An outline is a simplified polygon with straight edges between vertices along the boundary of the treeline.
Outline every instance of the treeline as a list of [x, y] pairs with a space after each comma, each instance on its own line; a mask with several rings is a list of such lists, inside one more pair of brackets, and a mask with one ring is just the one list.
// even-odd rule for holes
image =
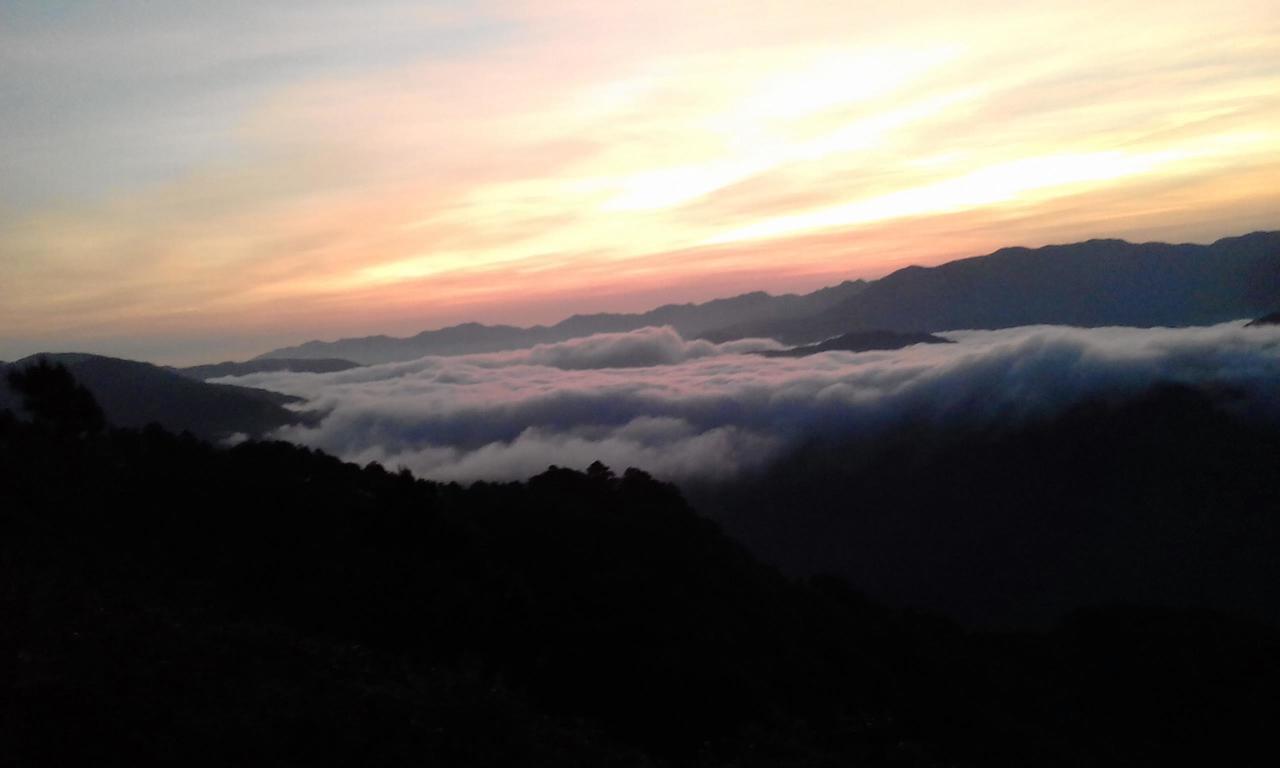
[[677, 490], [638, 471], [552, 469], [522, 484], [441, 485], [286, 444], [251, 442], [226, 450], [154, 427], [127, 431], [103, 426], [68, 374], [54, 370], [14, 385], [27, 393], [23, 413], [0, 412], [0, 750], [6, 764], [693, 766], [878, 765], [1145, 765], [1199, 758], [1213, 764], [1241, 764], [1277, 749], [1272, 736], [1280, 679], [1280, 638], [1271, 628], [1208, 614], [1121, 607], [1077, 613], [1050, 633], [974, 634], [938, 617], [899, 611], [871, 602], [837, 578], [791, 581], [758, 561], [687, 505]]

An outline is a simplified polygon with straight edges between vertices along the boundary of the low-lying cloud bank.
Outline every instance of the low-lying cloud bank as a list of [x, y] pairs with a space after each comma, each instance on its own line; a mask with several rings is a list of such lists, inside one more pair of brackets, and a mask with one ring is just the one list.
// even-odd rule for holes
[[915, 346], [888, 352], [830, 352], [804, 358], [768, 358], [747, 353], [779, 347], [774, 341], [757, 339], [723, 344], [685, 340], [668, 327], [601, 335], [519, 351], [456, 357], [436, 357], [325, 374], [273, 372], [223, 380], [297, 395], [330, 413], [318, 426], [283, 428], [278, 437], [323, 449], [353, 461], [407, 467], [423, 477], [456, 481], [523, 479], [553, 464], [580, 468], [597, 459], [618, 469], [635, 465], [670, 480], [726, 479], [769, 461], [796, 441], [812, 436], [873, 435], [908, 421], [977, 425], [1039, 418], [1090, 397], [1132, 394], [1162, 382], [1225, 387], [1241, 394], [1237, 404], [1256, 418], [1280, 418], [1280, 327], [1246, 328], [1239, 322], [1203, 328], [1166, 329], [1036, 327], [944, 333], [957, 344]]

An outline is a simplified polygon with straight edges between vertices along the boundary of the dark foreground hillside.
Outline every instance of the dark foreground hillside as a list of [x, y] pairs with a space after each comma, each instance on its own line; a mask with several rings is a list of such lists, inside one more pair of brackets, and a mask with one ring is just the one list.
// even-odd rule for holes
[[10, 364], [0, 364], [0, 409], [16, 407], [20, 399], [6, 384], [6, 373], [11, 370], [24, 370], [44, 364], [59, 364], [69, 369], [80, 383], [89, 389], [111, 422], [119, 426], [141, 427], [154, 422], [213, 441], [221, 440], [236, 434], [258, 437], [284, 426], [308, 421], [309, 416], [289, 409], [288, 405], [301, 403], [299, 398], [264, 389], [203, 382], [178, 372], [142, 362], [78, 353], [45, 353], [28, 357]]
[[986, 626], [1043, 626], [1076, 607], [1109, 602], [1160, 604], [1178, 608], [1222, 610], [1272, 623], [1280, 622], [1280, 428], [1273, 410], [1231, 394], [1166, 385], [1132, 398], [1081, 403], [1051, 418], [1015, 426], [1003, 423], [976, 429], [926, 423], [867, 438], [815, 440], [764, 471], [726, 487], [689, 489], [699, 508], [719, 520], [756, 553], [792, 573], [836, 572], [876, 598]]
[[762, 565], [687, 506], [676, 490], [632, 469], [619, 477], [597, 464], [584, 473], [555, 468], [522, 484], [438, 485], [281, 443], [249, 443], [225, 450], [160, 430], [103, 429], [83, 391], [56, 381], [29, 403], [34, 419], [0, 411], [0, 755], [4, 764], [605, 766], [1048, 765], [1270, 764], [1280, 688], [1280, 637], [1271, 628], [1210, 613], [1121, 606], [1078, 612], [1049, 633], [970, 634], [941, 619], [874, 605], [838, 579], [793, 582]]

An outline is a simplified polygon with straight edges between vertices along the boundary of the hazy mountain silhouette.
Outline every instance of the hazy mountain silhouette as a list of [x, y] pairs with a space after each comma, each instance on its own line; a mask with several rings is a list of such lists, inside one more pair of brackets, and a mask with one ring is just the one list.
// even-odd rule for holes
[[231, 376], [241, 376], [256, 373], [279, 371], [326, 373], [336, 372], [358, 367], [360, 363], [339, 359], [294, 359], [270, 358], [238, 362], [226, 362], [168, 369], [182, 375], [201, 380]]
[[1271, 325], [1280, 325], [1280, 310], [1253, 320], [1246, 324], [1246, 327], [1257, 327]]
[[784, 350], [767, 350], [754, 353], [768, 357], [802, 357], [829, 351], [843, 351], [858, 352], [876, 350], [894, 350], [917, 344], [925, 344], [954, 343], [947, 339], [930, 334], [898, 332], [873, 330], [852, 332], [815, 344], [796, 347]]
[[1210, 245], [1132, 244], [1122, 240], [1098, 240], [1033, 249], [1010, 248], [933, 267], [907, 267], [869, 284], [866, 290], [810, 317], [740, 323], [702, 335], [715, 342], [763, 335], [791, 344], [809, 343], [858, 328], [932, 332], [941, 330], [990, 329], [1038, 324], [1057, 324], [1090, 327], [1117, 325], [1140, 327], [1203, 325], [1256, 316], [1280, 303], [1280, 232], [1261, 232], [1219, 240]]
[[770, 321], [810, 316], [861, 292], [868, 284], [859, 280], [846, 282], [807, 294], [774, 296], [763, 292], [755, 292], [699, 304], [666, 305], [641, 314], [608, 314], [574, 315], [555, 325], [524, 328], [506, 325], [488, 325], [469, 323], [424, 332], [412, 337], [398, 338], [384, 335], [344, 339], [332, 342], [313, 341], [268, 352], [254, 359], [289, 358], [296, 359], [341, 358], [369, 364], [408, 360], [428, 355], [458, 355], [524, 348], [602, 333], [623, 332], [651, 326], [671, 326], [688, 339], [724, 326], [745, 321]]
[[669, 305], [644, 313], [576, 315], [552, 326], [521, 327], [467, 323], [403, 338], [381, 335], [328, 342], [316, 341], [270, 351], [256, 358], [341, 358], [368, 364], [412, 359], [427, 355], [453, 355], [516, 349], [599, 333], [628, 331], [647, 326], [671, 325], [684, 336], [720, 341], [767, 336], [789, 344], [812, 344], [859, 328], [905, 332], [1000, 328], [1034, 324], [1155, 326], [1202, 325], [1256, 316], [1280, 304], [1280, 232], [1259, 232], [1215, 241], [1212, 245], [1148, 243], [1135, 244], [1120, 240], [1097, 240], [1032, 249], [1010, 248], [933, 267], [906, 267], [876, 281], [849, 281], [808, 294], [775, 296], [760, 291], [699, 304]]
[[[206, 383], [148, 363], [79, 353], [46, 353], [27, 357], [3, 367], [23, 369], [41, 360], [63, 364], [101, 405], [107, 421], [117, 426], [138, 427], [154, 422], [174, 431], [188, 431], [202, 438], [216, 440], [238, 433], [257, 437], [284, 425], [298, 423], [308, 418], [284, 406], [302, 401], [298, 398], [266, 390], [231, 385]], [[20, 401], [0, 376], [0, 408], [20, 409]]]

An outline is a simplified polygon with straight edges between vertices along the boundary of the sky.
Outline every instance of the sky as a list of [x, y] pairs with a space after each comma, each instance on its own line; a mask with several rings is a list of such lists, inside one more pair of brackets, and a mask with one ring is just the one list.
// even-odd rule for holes
[[838, 1], [438, 2], [258, 0], [254, 2], [0, 0], [0, 359], [47, 350], [89, 351], [168, 363], [241, 358], [306, 339], [417, 331], [469, 320], [523, 324], [556, 321], [574, 312], [631, 311], [755, 290], [792, 292], [997, 249], [1101, 237], [1198, 242], [1280, 226], [1280, 11], [1274, 0], [1054, 2]]

